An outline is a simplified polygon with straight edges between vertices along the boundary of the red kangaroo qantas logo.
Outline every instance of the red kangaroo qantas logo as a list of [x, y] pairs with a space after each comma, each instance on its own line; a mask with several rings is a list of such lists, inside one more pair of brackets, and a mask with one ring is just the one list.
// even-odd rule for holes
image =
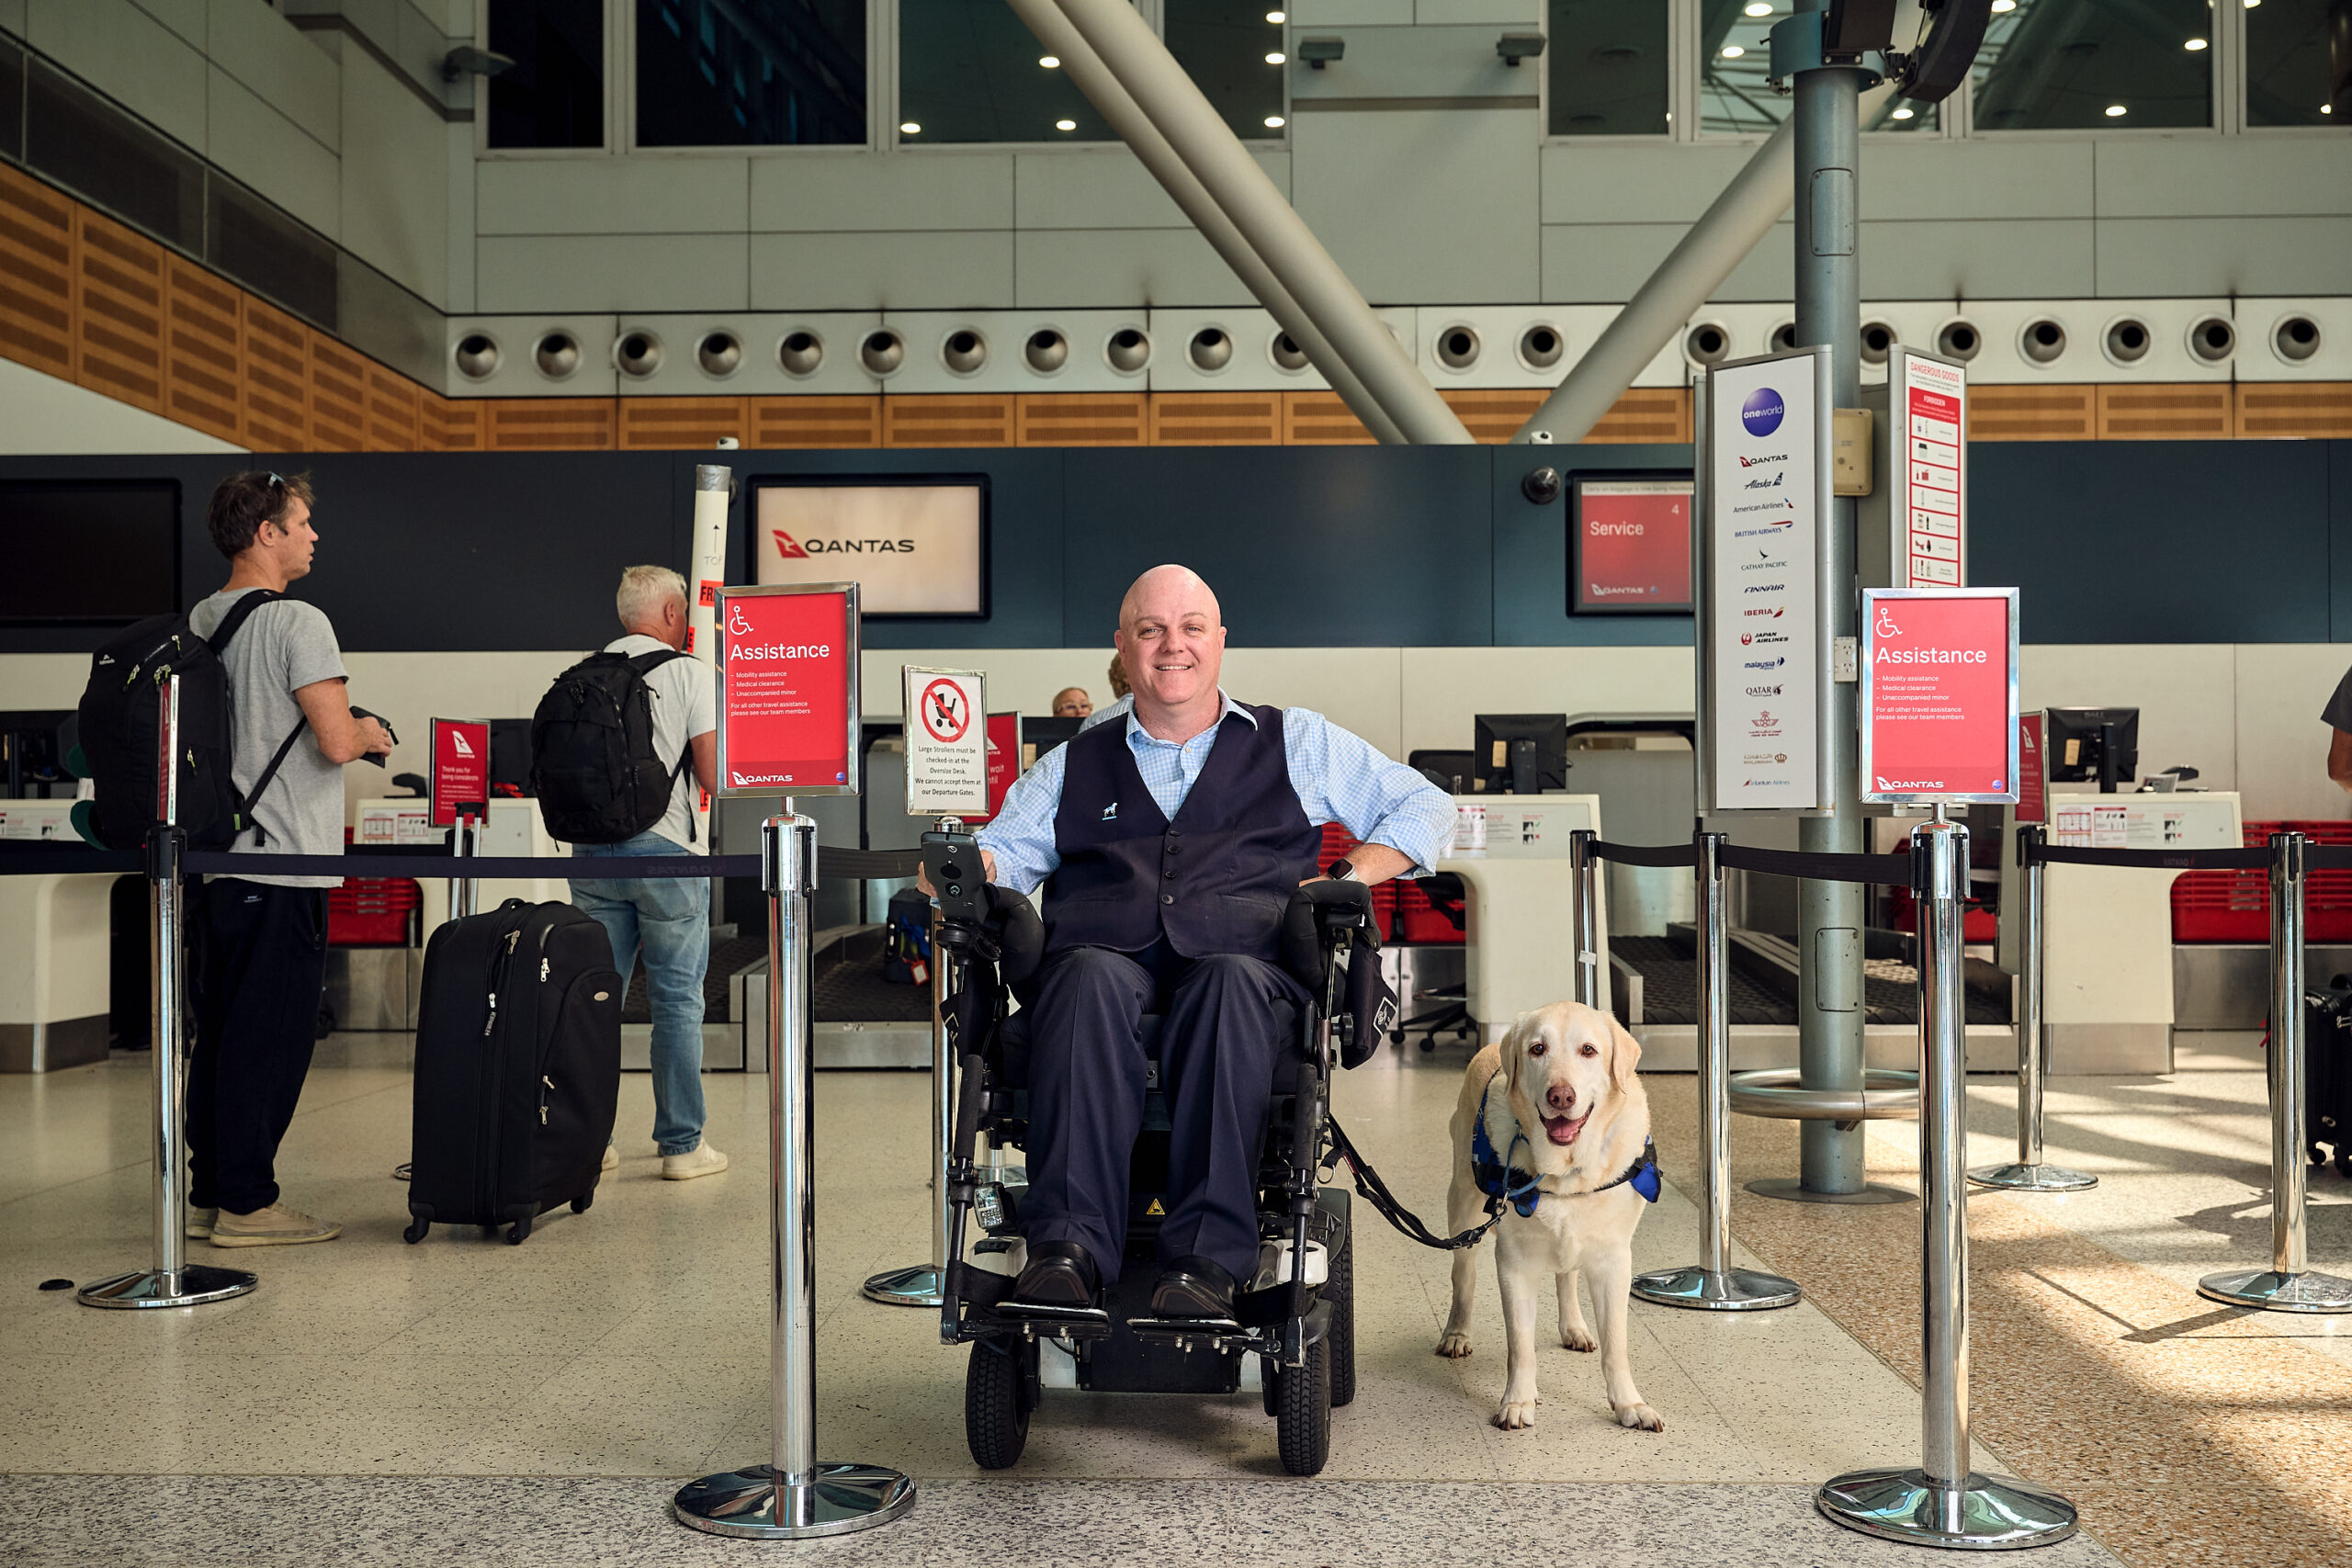
[[787, 532], [781, 529], [773, 529], [772, 533], [783, 558], [808, 558], [807, 553]]

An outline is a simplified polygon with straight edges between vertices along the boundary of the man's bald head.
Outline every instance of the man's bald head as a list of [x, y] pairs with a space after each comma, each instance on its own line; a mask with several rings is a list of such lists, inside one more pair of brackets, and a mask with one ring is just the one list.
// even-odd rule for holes
[[1218, 686], [1226, 634], [1216, 596], [1198, 574], [1181, 565], [1159, 565], [1135, 580], [1122, 603], [1116, 645], [1135, 696], [1136, 715], [1149, 732], [1162, 739], [1184, 739], [1216, 722], [1221, 701]]
[[1122, 632], [1131, 633], [1145, 615], [1168, 622], [1195, 612], [1204, 614], [1210, 626], [1221, 626], [1221, 607], [1214, 592], [1195, 571], [1182, 565], [1164, 564], [1148, 570], [1132, 583], [1120, 605], [1118, 626]]

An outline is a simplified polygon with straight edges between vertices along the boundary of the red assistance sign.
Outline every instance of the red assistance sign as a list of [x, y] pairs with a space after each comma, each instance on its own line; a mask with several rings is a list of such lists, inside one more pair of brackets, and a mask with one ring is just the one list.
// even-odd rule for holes
[[988, 813], [984, 816], [967, 816], [965, 821], [976, 825], [991, 820], [1001, 811], [1005, 795], [1021, 771], [1020, 714], [1003, 713], [986, 716]]
[[454, 826], [460, 814], [479, 819], [485, 818], [489, 797], [490, 726], [485, 722], [435, 719], [431, 721], [430, 822], [436, 827]]
[[1690, 612], [1693, 604], [1691, 483], [1689, 479], [1580, 479], [1576, 483], [1572, 509], [1572, 613]]
[[857, 590], [854, 584], [833, 583], [774, 587], [723, 587], [716, 596], [720, 704], [718, 746], [721, 795], [835, 795], [858, 793], [859, 708]]
[[2017, 590], [1954, 588], [1865, 591], [1860, 649], [1861, 798], [1868, 802], [2011, 804], [2018, 797]]

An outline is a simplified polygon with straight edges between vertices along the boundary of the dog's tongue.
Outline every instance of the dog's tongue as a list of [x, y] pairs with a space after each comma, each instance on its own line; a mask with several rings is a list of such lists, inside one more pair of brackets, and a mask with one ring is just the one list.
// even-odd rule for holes
[[1548, 1138], [1555, 1145], [1567, 1145], [1575, 1142], [1589, 1116], [1589, 1112], [1585, 1116], [1573, 1118], [1544, 1118], [1544, 1125]]

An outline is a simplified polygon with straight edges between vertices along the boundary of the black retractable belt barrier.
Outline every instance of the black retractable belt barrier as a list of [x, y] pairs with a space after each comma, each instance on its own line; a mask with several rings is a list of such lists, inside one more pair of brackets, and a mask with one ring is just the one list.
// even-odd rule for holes
[[[529, 880], [542, 878], [618, 881], [683, 878], [757, 877], [762, 872], [759, 855], [627, 857], [458, 857], [435, 852], [306, 855], [206, 852], [183, 854], [180, 866], [187, 874], [288, 875], [430, 879], [448, 876], [455, 868], [476, 879]], [[0, 850], [0, 876], [141, 873], [148, 869], [141, 853], [52, 845]], [[914, 876], [922, 863], [919, 851], [826, 850], [819, 850], [819, 874], [842, 880], [894, 879]]]
[[1652, 846], [1625, 845], [1596, 839], [1589, 841], [1589, 852], [1600, 858], [1623, 863], [1655, 868], [1692, 868], [1698, 863], [1698, 850], [1695, 843]]
[[[2062, 863], [2129, 868], [2182, 870], [2263, 870], [2270, 865], [2270, 852], [2263, 848], [2227, 850], [2127, 850], [2063, 847], [2044, 842], [2030, 852], [2040, 863]], [[2352, 869], [2352, 852], [2346, 852], [2342, 865]]]
[[1725, 843], [1720, 857], [1724, 867], [1815, 881], [1840, 881], [1908, 887], [1915, 878], [1911, 854], [1849, 854], [1777, 851]]

